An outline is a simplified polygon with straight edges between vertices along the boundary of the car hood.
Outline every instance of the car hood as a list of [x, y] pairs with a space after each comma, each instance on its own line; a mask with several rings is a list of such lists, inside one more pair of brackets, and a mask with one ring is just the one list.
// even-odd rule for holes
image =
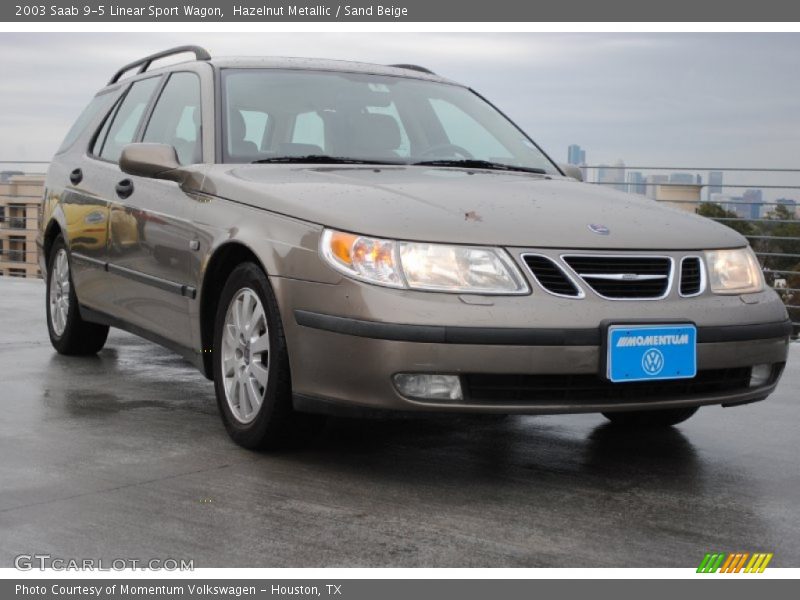
[[290, 165], [218, 165], [208, 168], [202, 181], [202, 192], [337, 229], [395, 239], [506, 246], [599, 249], [691, 249], [737, 247], [747, 243], [737, 232], [704, 218], [659, 204], [650, 199], [560, 177], [548, 177], [525, 173], [412, 166]]

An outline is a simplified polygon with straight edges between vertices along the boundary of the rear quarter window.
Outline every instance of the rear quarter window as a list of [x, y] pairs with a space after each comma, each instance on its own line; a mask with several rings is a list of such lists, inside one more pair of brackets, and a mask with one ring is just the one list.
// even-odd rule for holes
[[92, 100], [84, 109], [72, 125], [55, 154], [60, 154], [68, 150], [84, 132], [87, 128], [96, 118], [99, 114], [107, 112], [119, 93], [111, 92], [96, 95]]

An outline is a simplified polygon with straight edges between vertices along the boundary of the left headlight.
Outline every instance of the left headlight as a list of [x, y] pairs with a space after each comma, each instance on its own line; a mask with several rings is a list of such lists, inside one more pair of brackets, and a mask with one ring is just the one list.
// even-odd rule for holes
[[764, 279], [756, 257], [750, 247], [737, 249], [706, 251], [706, 261], [708, 266], [710, 287], [713, 292], [719, 294], [738, 294], [758, 292], [762, 291], [764, 287]]
[[505, 251], [499, 248], [396, 241], [369, 237], [326, 229], [321, 238], [321, 254], [332, 267], [353, 278], [371, 283], [390, 287], [429, 291], [478, 294], [524, 294], [528, 292], [528, 287], [521, 273]]

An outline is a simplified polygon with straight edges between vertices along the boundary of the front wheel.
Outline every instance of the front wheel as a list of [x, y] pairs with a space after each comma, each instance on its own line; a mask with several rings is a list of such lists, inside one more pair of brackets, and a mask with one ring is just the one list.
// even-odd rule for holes
[[258, 266], [252, 263], [244, 263], [233, 270], [222, 291], [215, 319], [213, 358], [215, 391], [220, 412], [227, 431], [233, 440], [244, 447], [252, 449], [281, 447], [295, 440], [308, 431], [314, 417], [296, 413], [293, 409], [289, 360], [278, 306], [266, 276]]
[[685, 407], [687, 408], [668, 409], [645, 411], [619, 412], [614, 412], [602, 413], [613, 425], [635, 428], [650, 428], [667, 427], [675, 425], [688, 419], [696, 413], [698, 409], [697, 407]]
[[94, 355], [104, 347], [110, 327], [84, 321], [81, 316], [71, 274], [69, 256], [63, 237], [59, 235], [54, 242], [48, 258], [47, 285], [46, 291], [47, 323], [50, 340], [57, 352], [66, 355]]

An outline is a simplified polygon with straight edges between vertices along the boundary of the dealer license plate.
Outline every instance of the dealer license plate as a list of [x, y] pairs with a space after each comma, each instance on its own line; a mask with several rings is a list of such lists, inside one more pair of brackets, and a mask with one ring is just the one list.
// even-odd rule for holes
[[696, 374], [696, 327], [692, 325], [611, 325], [608, 329], [606, 365], [607, 369], [606, 376], [611, 382], [623, 382], [693, 378]]

